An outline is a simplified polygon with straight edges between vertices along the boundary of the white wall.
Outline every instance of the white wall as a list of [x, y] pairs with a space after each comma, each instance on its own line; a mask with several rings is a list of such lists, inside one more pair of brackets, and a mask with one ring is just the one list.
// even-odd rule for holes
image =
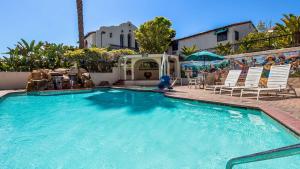
[[85, 40], [87, 44], [86, 43], [87, 46], [85, 47], [90, 48], [94, 46], [92, 45], [96, 45], [96, 33], [91, 33], [89, 36], [85, 37]]
[[235, 43], [237, 42], [235, 39], [235, 31], [238, 31], [239, 33], [239, 39], [241, 39], [251, 32], [255, 32], [256, 30], [251, 23], [246, 23], [248, 24], [244, 24], [228, 27], [227, 41], [226, 39], [226, 41], [217, 42], [217, 35], [215, 35], [215, 31], [212, 31], [202, 34], [192, 37], [184, 39], [179, 39], [178, 44], [178, 49], [177, 54], [180, 54], [181, 50], [184, 46], [189, 47], [196, 45], [198, 49], [202, 50], [216, 47], [219, 43], [225, 44], [229, 42], [231, 43]]
[[25, 89], [26, 87], [27, 81], [30, 74], [30, 72], [0, 72], [0, 90], [18, 89]]
[[179, 40], [178, 45], [178, 51], [182, 51], [181, 50], [184, 46], [189, 47], [196, 45], [198, 49], [206, 49], [215, 47], [217, 43], [217, 37], [214, 32], [211, 32], [207, 33], [197, 36], [181, 40]]
[[101, 81], [107, 81], [111, 84], [110, 85], [119, 80], [119, 73], [118, 68], [114, 67], [112, 73], [90, 73], [90, 75], [92, 79], [92, 80], [97, 87], [99, 85]]
[[[134, 30], [136, 30], [138, 28], [135, 26], [130, 22], [125, 22], [127, 23], [123, 23], [118, 26], [110, 26], [108, 27], [104, 26], [100, 28], [100, 29], [96, 31], [96, 45], [97, 47], [101, 47], [101, 32], [105, 32], [105, 34], [102, 34], [102, 47], [107, 47], [111, 44], [120, 46], [120, 35], [123, 34], [124, 36], [124, 47], [128, 47], [128, 34], [131, 34], [131, 48], [134, 48], [135, 46], [135, 41]], [[112, 33], [112, 37], [110, 37], [110, 33]]]
[[[255, 27], [250, 23], [246, 24], [244, 24], [231, 27], [228, 30], [228, 41], [227, 42], [225, 41], [227, 43], [229, 41], [231, 43], [235, 43], [239, 42], [235, 40], [235, 31], [238, 31], [239, 33], [239, 40], [243, 39], [243, 38], [249, 34], [249, 33], [254, 32], [256, 31]], [[222, 44], [225, 44], [225, 43], [222, 42]]]

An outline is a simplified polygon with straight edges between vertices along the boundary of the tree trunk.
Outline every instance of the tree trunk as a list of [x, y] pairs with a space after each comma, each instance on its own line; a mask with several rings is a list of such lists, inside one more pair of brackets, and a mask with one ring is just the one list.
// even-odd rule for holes
[[300, 32], [297, 31], [295, 34], [295, 38], [296, 36], [295, 41], [296, 42], [295, 46], [298, 46], [300, 43]]
[[84, 48], [84, 30], [83, 15], [83, 5], [82, 0], [76, 0], [77, 8], [78, 25], [79, 39], [79, 47], [80, 49]]

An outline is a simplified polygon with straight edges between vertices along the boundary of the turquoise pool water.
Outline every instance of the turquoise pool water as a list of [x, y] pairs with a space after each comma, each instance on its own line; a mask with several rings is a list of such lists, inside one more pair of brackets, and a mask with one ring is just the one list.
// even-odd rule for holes
[[[297, 143], [300, 140], [288, 132], [281, 126], [259, 111], [167, 98], [160, 94], [149, 92], [137, 92], [125, 90], [101, 89], [75, 94], [56, 95], [59, 93], [51, 93], [53, 96], [37, 95], [27, 95], [23, 94], [10, 96], [0, 101], [0, 169], [7, 169], [224, 169], [226, 163], [230, 158]], [[297, 169], [300, 165], [300, 156], [285, 158], [238, 166], [234, 168], [279, 169]]]

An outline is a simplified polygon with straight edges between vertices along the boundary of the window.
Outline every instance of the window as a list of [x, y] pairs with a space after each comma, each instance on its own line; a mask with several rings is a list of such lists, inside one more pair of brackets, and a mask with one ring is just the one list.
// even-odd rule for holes
[[110, 32], [109, 37], [112, 38], [112, 33], [111, 34]]
[[123, 48], [124, 46], [124, 35], [122, 34], [120, 34], [120, 47]]
[[238, 41], [239, 41], [239, 32], [237, 31], [235, 31], [235, 40]]
[[173, 41], [171, 42], [172, 50], [173, 51], [177, 51], [178, 49], [178, 41]]
[[217, 42], [224, 41], [228, 40], [227, 39], [227, 31], [219, 33], [217, 35]]
[[136, 40], [135, 43], [135, 49], [138, 49], [138, 44]]
[[133, 47], [131, 45], [131, 41], [132, 37], [131, 39], [131, 34], [128, 34], [127, 41], [128, 39], [128, 48], [129, 48]]

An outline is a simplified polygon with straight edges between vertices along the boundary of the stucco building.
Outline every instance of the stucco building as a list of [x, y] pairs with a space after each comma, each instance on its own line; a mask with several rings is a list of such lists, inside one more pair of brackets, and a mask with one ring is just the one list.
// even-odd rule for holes
[[214, 48], [220, 43], [225, 44], [229, 42], [232, 43], [230, 44], [236, 43], [243, 38], [248, 34], [251, 32], [257, 32], [256, 28], [251, 21], [247, 21], [245, 22], [241, 22], [232, 24], [214, 29], [184, 37], [176, 39], [173, 41], [168, 53], [173, 54], [177, 54], [178, 56], [181, 52], [181, 50], [184, 46], [189, 47], [190, 47], [194, 45], [200, 50], [209, 50]]
[[95, 46], [100, 48], [103, 47], [109, 47], [113, 49], [128, 48], [133, 49], [137, 49], [137, 44], [135, 40], [134, 31], [138, 28], [130, 22], [126, 22], [121, 24], [117, 26], [104, 26], [100, 27], [100, 29], [96, 31], [90, 32], [85, 36], [85, 45], [86, 47], [90, 47]]
[[89, 48], [95, 46], [96, 46], [96, 31], [91, 31], [93, 32], [89, 32], [86, 36], [85, 34], [85, 47]]

